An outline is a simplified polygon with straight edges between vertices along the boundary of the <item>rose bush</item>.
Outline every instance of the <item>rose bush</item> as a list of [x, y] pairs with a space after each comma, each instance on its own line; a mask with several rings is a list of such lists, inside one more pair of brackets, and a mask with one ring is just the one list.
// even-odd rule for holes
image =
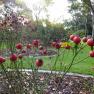
[[[18, 25], [18, 22], [22, 27], [22, 23], [21, 19], [18, 19], [13, 13], [12, 18], [10, 14], [9, 18], [6, 14], [5, 17], [6, 19], [1, 21], [0, 26], [0, 36], [1, 34], [3, 39], [0, 40], [0, 51], [5, 46], [9, 48], [9, 55], [6, 57], [4, 57], [1, 53], [0, 56], [0, 65], [3, 73], [5, 73], [5, 77], [7, 80], [8, 87], [9, 93], [10, 94], [29, 94], [31, 90], [32, 92], [32, 94], [43, 94], [44, 92], [44, 88], [46, 88], [46, 85], [50, 79], [46, 79], [46, 81], [43, 77], [45, 83], [42, 83], [42, 85], [39, 85], [40, 77], [39, 79], [39, 74], [38, 70], [42, 67], [45, 62], [40, 58], [39, 57], [37, 58], [34, 56], [42, 54], [43, 56], [46, 55], [47, 55], [47, 49], [44, 47], [39, 39], [35, 39], [25, 44], [21, 39], [20, 39], [18, 30], [16, 25]], [[81, 39], [80, 36], [74, 35], [70, 35], [70, 37], [69, 41], [65, 42], [60, 41], [57, 40], [52, 42], [50, 47], [51, 47], [57, 51], [57, 55], [56, 56], [55, 61], [53, 61], [52, 66], [49, 67], [49, 69], [51, 72], [50, 77], [53, 73], [53, 70], [56, 70], [57, 64], [59, 60], [59, 56], [62, 56], [62, 58], [65, 52], [66, 54], [66, 51], [71, 50], [73, 53], [72, 60], [67, 64], [63, 64], [63, 57], [60, 63], [60, 69], [61, 67], [60, 73], [62, 69], [65, 72], [61, 75], [61, 74], [57, 74], [59, 75], [57, 76], [62, 75], [61, 76], [63, 79], [68, 71], [69, 73], [69, 71], [74, 64], [77, 64], [82, 61], [88, 58], [89, 57], [94, 58], [94, 40], [91, 38], [89, 38], [89, 39], [85, 37]], [[76, 62], [75, 63], [75, 59], [83, 49], [83, 48], [87, 46], [91, 48], [91, 49], [87, 58], [80, 60]], [[26, 77], [24, 76], [28, 73], [25, 71], [24, 70], [24, 63], [26, 57], [28, 60], [27, 64], [29, 64], [32, 71], [32, 74], [29, 79], [31, 80], [28, 84], [26, 81], [28, 77]], [[9, 62], [11, 63], [9, 69], [10, 67], [10, 72], [6, 67], [5, 63], [6, 63]], [[33, 53], [33, 54], [30, 58], [31, 53]], [[56, 94], [57, 94], [57, 90], [56, 89]], [[21, 37], [21, 32], [20, 35]], [[63, 49], [63, 54], [62, 52]], [[57, 80], [56, 81], [57, 83]], [[25, 93], [26, 92], [28, 93]]]

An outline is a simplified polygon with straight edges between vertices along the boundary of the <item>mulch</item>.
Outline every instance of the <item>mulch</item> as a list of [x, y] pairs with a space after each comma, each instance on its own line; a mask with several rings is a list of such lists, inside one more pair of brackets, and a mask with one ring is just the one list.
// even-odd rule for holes
[[[43, 93], [41, 94], [94, 94], [94, 78], [88, 77], [73, 76], [68, 75], [63, 78], [61, 77], [63, 76], [56, 74], [58, 75], [46, 73], [38, 73], [38, 74], [35, 79], [36, 79], [37, 83], [38, 86], [41, 87], [42, 87]], [[32, 85], [29, 83], [33, 83], [33, 76], [31, 72], [25, 72], [24, 75], [23, 83], [24, 87], [23, 90], [25, 87], [25, 91], [29, 92], [27, 93], [23, 93], [26, 94], [35, 94], [33, 93], [32, 93], [32, 89], [29, 88], [29, 85]], [[8, 92], [7, 79], [4, 78], [6, 77], [2, 74], [1, 76], [0, 74], [0, 94], [9, 94]], [[14, 85], [18, 84], [17, 83], [17, 79], [18, 79], [20, 78], [16, 78], [16, 81], [12, 80], [11, 81], [13, 84]], [[15, 93], [18, 94], [20, 93]]]

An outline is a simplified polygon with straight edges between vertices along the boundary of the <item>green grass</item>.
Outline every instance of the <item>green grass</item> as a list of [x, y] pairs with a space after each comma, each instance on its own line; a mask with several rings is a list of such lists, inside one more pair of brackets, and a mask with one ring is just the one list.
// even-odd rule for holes
[[[85, 74], [94, 75], [94, 70], [91, 69], [94, 67], [94, 58], [90, 58], [89, 56], [89, 58], [77, 64], [73, 65], [71, 69], [70, 68], [70, 72], [78, 73], [83, 74]], [[66, 65], [70, 63], [72, 59], [73, 55], [72, 51], [70, 50], [68, 50], [64, 52], [64, 51], [62, 48], [60, 51], [60, 55], [56, 64], [56, 68], [52, 70], [59, 70], [63, 71], [64, 67], [63, 69], [63, 65], [62, 67], [61, 64], [62, 62], [62, 65], [66, 64]], [[40, 69], [50, 70], [51, 68], [54, 64], [57, 56], [55, 56], [51, 58], [47, 57], [40, 57], [43, 59], [44, 63], [44, 64]], [[80, 52], [77, 58], [76, 57], [74, 63], [77, 62], [82, 59], [88, 56], [88, 54], [90, 50], [90, 49], [91, 48], [87, 47], [83, 49], [84, 50]], [[24, 57], [23, 60], [23, 65], [25, 69], [30, 69], [31, 67], [32, 61], [32, 57]], [[9, 68], [10, 68], [11, 65], [12, 67], [12, 63], [9, 61], [8, 60], [5, 64], [6, 67]], [[21, 64], [21, 62], [19, 61], [16, 63]], [[35, 60], [37, 59], [33, 58], [34, 62], [35, 62]]]
[[[91, 69], [94, 68], [94, 58], [89, 58], [91, 57], [88, 58], [85, 60], [77, 64], [73, 65], [71, 69], [70, 68], [70, 72], [78, 73], [83, 74], [85, 74], [94, 75], [94, 70]], [[68, 52], [65, 52], [63, 60], [62, 59], [63, 52], [62, 54], [59, 58], [59, 59], [56, 66], [56, 70], [62, 70], [63, 72], [63, 66], [61, 69], [60, 62], [63, 62], [65, 64], [69, 64], [71, 62], [73, 55], [71, 51], [66, 51]], [[74, 63], [79, 61], [88, 56], [88, 54], [90, 50], [89, 48], [86, 48], [82, 51], [81, 51], [75, 60]], [[43, 68], [44, 69], [49, 69], [47, 67], [49, 63], [49, 67], [50, 66], [55, 62], [56, 57], [53, 57], [51, 64], [48, 60], [49, 59], [44, 59], [44, 63], [45, 61]]]

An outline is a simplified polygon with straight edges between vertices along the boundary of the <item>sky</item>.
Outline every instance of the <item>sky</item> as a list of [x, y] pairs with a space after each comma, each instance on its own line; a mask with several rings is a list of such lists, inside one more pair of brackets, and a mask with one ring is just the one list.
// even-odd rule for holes
[[[69, 4], [67, 0], [53, 0], [54, 2], [54, 4], [50, 5], [48, 8], [49, 20], [52, 22], [61, 22], [66, 19], [71, 19], [72, 18], [70, 14], [68, 12], [68, 8]], [[43, 0], [24, 0], [24, 1], [26, 5], [29, 9], [33, 9], [33, 5], [39, 6], [37, 5], [40, 5], [38, 4], [43, 5]], [[45, 12], [44, 14], [43, 12], [40, 14], [40, 18], [46, 18]]]

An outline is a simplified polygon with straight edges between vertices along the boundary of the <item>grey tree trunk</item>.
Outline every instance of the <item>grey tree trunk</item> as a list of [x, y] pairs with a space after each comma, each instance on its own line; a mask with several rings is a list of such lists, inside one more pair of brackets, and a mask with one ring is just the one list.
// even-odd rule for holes
[[94, 14], [93, 12], [92, 19], [92, 36], [94, 40]]
[[94, 40], [94, 0], [92, 3], [92, 11], [93, 9], [92, 14], [92, 36]]

